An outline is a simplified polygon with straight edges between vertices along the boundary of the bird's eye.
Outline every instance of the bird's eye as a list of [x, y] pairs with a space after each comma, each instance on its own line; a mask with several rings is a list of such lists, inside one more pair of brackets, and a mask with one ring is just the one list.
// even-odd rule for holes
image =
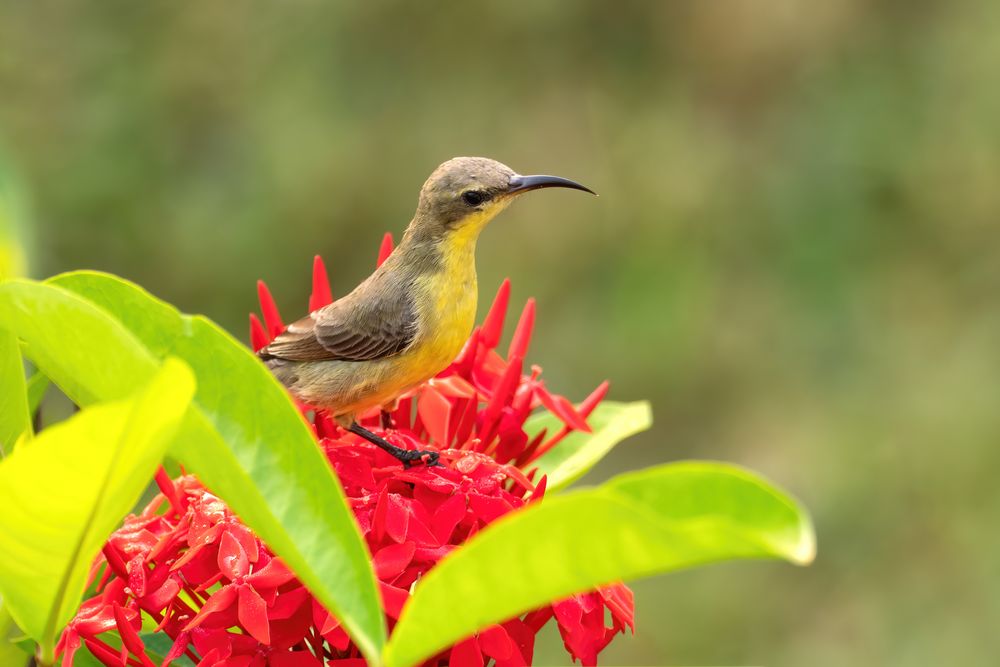
[[485, 192], [471, 190], [463, 193], [462, 196], [463, 201], [469, 206], [474, 207], [478, 206], [484, 202], [488, 198]]

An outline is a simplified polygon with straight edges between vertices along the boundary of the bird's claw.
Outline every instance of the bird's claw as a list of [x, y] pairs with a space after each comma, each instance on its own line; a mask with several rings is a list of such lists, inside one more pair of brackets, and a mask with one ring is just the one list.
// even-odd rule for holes
[[401, 459], [404, 469], [409, 468], [418, 461], [422, 462], [426, 467], [438, 467], [442, 465], [439, 461], [440, 455], [438, 452], [427, 450], [412, 450], [407, 452], [407, 458]]

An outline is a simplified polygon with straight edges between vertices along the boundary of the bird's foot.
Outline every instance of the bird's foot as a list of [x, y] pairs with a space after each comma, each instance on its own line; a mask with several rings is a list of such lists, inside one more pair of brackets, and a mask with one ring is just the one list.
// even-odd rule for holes
[[418, 461], [429, 467], [440, 466], [439, 459], [439, 453], [431, 450], [401, 450], [405, 457], [398, 454], [393, 454], [402, 461], [404, 469], [408, 469]]
[[429, 450], [408, 450], [391, 443], [354, 422], [349, 426], [347, 430], [361, 437], [382, 449], [400, 461], [405, 469], [418, 462], [421, 462], [428, 466], [440, 465], [438, 452]]

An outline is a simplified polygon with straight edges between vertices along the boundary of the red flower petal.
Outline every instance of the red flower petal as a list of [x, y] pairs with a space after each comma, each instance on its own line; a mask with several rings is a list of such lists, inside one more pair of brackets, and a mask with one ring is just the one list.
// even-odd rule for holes
[[484, 667], [484, 661], [483, 656], [479, 648], [476, 637], [472, 637], [455, 645], [451, 650], [450, 654], [449, 667]]
[[249, 558], [240, 543], [231, 532], [227, 531], [223, 533], [218, 552], [218, 566], [223, 575], [233, 581], [244, 578], [249, 573]]
[[381, 266], [388, 257], [392, 253], [394, 244], [393, 241], [393, 237], [391, 233], [387, 232], [384, 236], [380, 246], [377, 261], [377, 266]]
[[171, 577], [166, 580], [163, 584], [140, 600], [141, 607], [148, 611], [152, 610], [157, 611], [165, 609], [170, 602], [177, 596], [182, 588], [180, 584], [175, 578]]
[[401, 544], [394, 544], [384, 547], [374, 554], [373, 564], [377, 577], [382, 580], [390, 580], [402, 572], [410, 563], [414, 555], [415, 547], [414, 542], [405, 542]]
[[449, 430], [451, 419], [452, 403], [430, 386], [426, 386], [422, 392], [418, 404], [418, 413], [433, 442], [440, 448], [449, 448], [453, 434]]
[[250, 335], [251, 347], [255, 353], [257, 352], [268, 344], [271, 339], [258, 318], [254, 313], [249, 314], [250, 328]]
[[294, 574], [284, 564], [280, 558], [272, 558], [264, 567], [254, 572], [246, 577], [245, 581], [253, 585], [255, 589], [260, 590], [268, 588], [276, 588], [294, 579]]
[[101, 641], [88, 638], [84, 640], [84, 644], [94, 657], [98, 659], [103, 664], [109, 667], [120, 667], [124, 662], [119, 654]]
[[486, 444], [493, 434], [494, 429], [500, 416], [503, 406], [507, 404], [512, 396], [521, 376], [522, 360], [518, 358], [513, 358], [494, 388], [488, 404], [481, 414], [481, 423], [478, 430], [479, 436]]
[[249, 585], [240, 585], [239, 590], [238, 617], [241, 624], [249, 634], [263, 644], [270, 644], [270, 634], [265, 602], [255, 590]]
[[117, 628], [123, 644], [123, 648], [138, 658], [145, 667], [156, 667], [146, 654], [144, 645], [137, 632], [137, 628], [141, 627], [141, 621], [138, 614], [133, 610], [128, 610], [118, 605], [114, 605], [114, 614]]
[[493, 625], [479, 632], [478, 639], [479, 646], [484, 654], [489, 656], [499, 661], [504, 660], [508, 660], [516, 650], [515, 644], [511, 639], [504, 627], [497, 625]]
[[509, 512], [513, 509], [512, 505], [501, 497], [487, 496], [477, 493], [469, 494], [469, 507], [480, 520], [484, 523], [491, 523], [501, 516]]
[[146, 591], [146, 571], [144, 563], [144, 555], [137, 555], [126, 564], [126, 569], [128, 576], [129, 588], [136, 597], [141, 597], [145, 595]]
[[432, 529], [439, 542], [443, 544], [448, 543], [452, 534], [459, 523], [467, 514], [467, 501], [464, 495], [457, 494], [451, 496], [437, 508], [432, 520]]
[[581, 416], [570, 402], [563, 396], [552, 395], [543, 386], [539, 385], [536, 389], [536, 394], [546, 408], [555, 414], [567, 425], [573, 428], [588, 433], [592, 432], [585, 419]]
[[311, 599], [307, 589], [303, 586], [299, 586], [289, 591], [283, 592], [278, 596], [273, 604], [268, 607], [267, 615], [270, 620], [279, 620], [288, 618], [298, 612], [300, 607], [309, 602]]
[[226, 610], [236, 601], [238, 595], [236, 587], [232, 585], [227, 585], [214, 593], [204, 604], [198, 614], [193, 618], [184, 626], [183, 630], [190, 630], [201, 624], [209, 615]]
[[379, 589], [385, 611], [388, 616], [394, 620], [398, 620], [402, 610], [409, 597], [408, 591], [379, 581]]
[[501, 336], [510, 296], [510, 279], [505, 279], [500, 285], [491, 307], [481, 327], [480, 342], [489, 349], [495, 348], [499, 342]]
[[386, 514], [385, 531], [388, 536], [395, 541], [400, 543], [405, 541], [408, 533], [411, 514], [407, 506], [400, 495], [395, 493], [389, 493], [386, 499]]
[[531, 337], [535, 319], [535, 299], [529, 298], [526, 303], [516, 328], [509, 347], [507, 356], [509, 360], [515, 357], [524, 359]]
[[55, 650], [57, 656], [61, 655], [62, 659], [61, 663], [62, 667], [72, 667], [75, 654], [81, 645], [80, 636], [71, 625], [63, 633], [57, 643]]
[[598, 589], [598, 593], [603, 599], [611, 613], [617, 628], [623, 630], [626, 626], [634, 633], [634, 593], [623, 583]]
[[245, 525], [234, 521], [229, 524], [226, 531], [240, 544], [250, 563], [256, 563], [259, 559], [259, 541]]
[[296, 651], [292, 652], [275, 652], [270, 655], [268, 663], [270, 667], [323, 667], [323, 663], [316, 659], [317, 658], [307, 651]]
[[446, 397], [453, 398], [472, 398], [476, 396], [476, 388], [459, 375], [450, 375], [445, 377], [438, 377], [431, 379], [428, 383], [429, 386], [433, 387]]
[[329, 304], [333, 301], [330, 285], [325, 266], [322, 259], [319, 255], [315, 255], [313, 263], [312, 290], [309, 301], [309, 311], [311, 312]]
[[162, 665], [164, 666], [169, 665], [175, 660], [181, 657], [186, 651], [190, 641], [190, 634], [187, 632], [180, 632], [177, 636], [171, 648], [164, 657]]
[[272, 338], [282, 332], [285, 328], [276, 305], [270, 292], [266, 284], [262, 281], [258, 281], [257, 285], [258, 291], [258, 296], [264, 319], [268, 332]]
[[223, 660], [228, 656], [220, 649], [214, 649], [203, 655], [205, 656], [197, 663], [196, 667], [216, 667], [219, 665], [223, 664]]
[[534, 644], [536, 631], [532, 630], [527, 624], [517, 618], [502, 624], [517, 650], [513, 651], [507, 660], [496, 660], [496, 667], [526, 667], [531, 664], [533, 660]]

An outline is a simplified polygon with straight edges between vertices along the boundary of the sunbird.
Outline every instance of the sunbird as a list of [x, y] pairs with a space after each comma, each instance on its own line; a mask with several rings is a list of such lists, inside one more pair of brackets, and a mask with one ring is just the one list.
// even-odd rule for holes
[[400, 242], [388, 258], [349, 294], [293, 323], [257, 354], [297, 400], [329, 412], [341, 427], [358, 435], [393, 455], [407, 467], [416, 460], [434, 466], [438, 452], [400, 448], [358, 424], [355, 416], [374, 407], [391, 405], [401, 394], [433, 377], [455, 359], [473, 329], [478, 297], [475, 252], [478, 237], [487, 224], [521, 194], [541, 188], [562, 187], [597, 193], [567, 178], [545, 175], [522, 176], [497, 161], [480, 157], [456, 157], [441, 164], [422, 185], [416, 211]]

